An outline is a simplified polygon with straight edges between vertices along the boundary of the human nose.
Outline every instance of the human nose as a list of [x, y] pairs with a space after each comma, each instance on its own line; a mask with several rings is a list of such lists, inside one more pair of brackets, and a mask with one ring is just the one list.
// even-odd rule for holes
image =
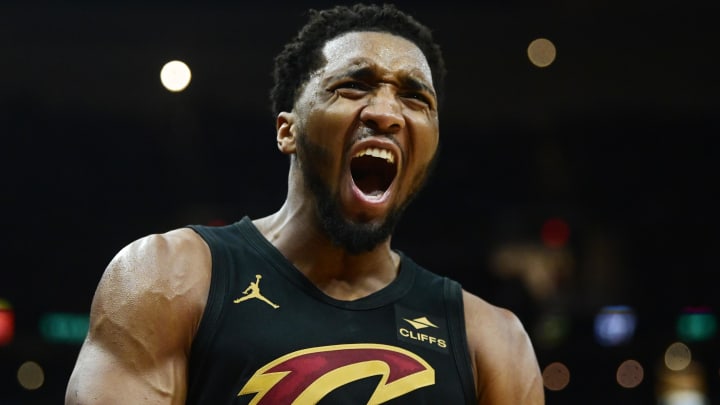
[[361, 121], [367, 126], [379, 132], [395, 132], [401, 129], [405, 126], [405, 121], [402, 112], [402, 108], [393, 91], [386, 87], [379, 87], [369, 99], [368, 103], [363, 109], [360, 115]]

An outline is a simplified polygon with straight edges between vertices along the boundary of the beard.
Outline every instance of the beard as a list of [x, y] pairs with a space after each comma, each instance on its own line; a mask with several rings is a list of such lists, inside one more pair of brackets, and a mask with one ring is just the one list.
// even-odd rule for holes
[[408, 205], [414, 200], [426, 183], [435, 166], [438, 153], [437, 149], [428, 165], [415, 176], [410, 194], [400, 205], [392, 207], [381, 223], [359, 222], [348, 219], [342, 212], [339, 192], [332, 192], [328, 183], [321, 177], [319, 168], [325, 163], [330, 161], [331, 155], [328, 150], [316, 144], [309, 142], [306, 135], [302, 134], [297, 141], [297, 158], [305, 183], [315, 198], [316, 212], [318, 223], [332, 242], [337, 246], [341, 247], [351, 254], [356, 255], [370, 251], [390, 237]]

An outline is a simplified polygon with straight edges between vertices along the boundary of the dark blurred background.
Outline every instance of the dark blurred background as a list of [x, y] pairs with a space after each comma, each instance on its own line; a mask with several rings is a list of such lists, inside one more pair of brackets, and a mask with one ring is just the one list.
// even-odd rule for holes
[[[459, 279], [468, 290], [518, 313], [532, 337], [544, 374], [548, 404], [720, 405], [720, 338], [717, 331], [720, 218], [718, 203], [720, 132], [718, 63], [720, 59], [719, 5], [713, 1], [656, 2], [548, 1], [427, 2], [406, 0], [396, 3], [430, 26], [444, 50], [449, 72], [446, 101], [441, 112], [441, 152], [438, 169], [397, 230], [394, 245], [431, 270]], [[2, 179], [3, 264], [0, 282], [0, 404], [59, 404], [86, 328], [92, 293], [107, 263], [118, 250], [135, 238], [193, 223], [229, 223], [245, 215], [259, 217], [277, 210], [285, 196], [287, 159], [276, 150], [267, 94], [273, 57], [305, 20], [304, 9], [333, 5], [328, 1], [291, 2], [175, 1], [74, 1], [40, 2], [3, 0], [0, 4], [0, 156]], [[160, 82], [160, 68], [176, 58], [191, 67], [192, 79], [185, 91], [169, 92]], [[538, 37], [552, 41], [557, 55], [546, 68], [533, 64], [527, 48]]]

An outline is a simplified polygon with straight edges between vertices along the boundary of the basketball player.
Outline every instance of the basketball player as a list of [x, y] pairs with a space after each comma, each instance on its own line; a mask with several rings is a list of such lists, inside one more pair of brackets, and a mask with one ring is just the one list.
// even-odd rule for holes
[[[66, 391], [66, 404], [439, 404], [536, 405], [544, 403], [542, 379], [534, 351], [523, 325], [512, 312], [495, 306], [463, 289], [457, 282], [426, 269], [391, 246], [392, 231], [405, 208], [421, 188], [435, 161], [440, 139], [438, 113], [445, 68], [440, 50], [427, 27], [393, 6], [359, 5], [311, 11], [309, 21], [275, 58], [275, 83], [271, 93], [276, 122], [276, 147], [290, 159], [287, 196], [283, 205], [266, 217], [252, 219], [247, 216], [228, 226], [189, 226], [142, 238], [127, 245], [111, 260], [99, 283], [92, 304], [89, 334], [82, 347]], [[428, 237], [438, 236], [442, 230], [428, 230]]]

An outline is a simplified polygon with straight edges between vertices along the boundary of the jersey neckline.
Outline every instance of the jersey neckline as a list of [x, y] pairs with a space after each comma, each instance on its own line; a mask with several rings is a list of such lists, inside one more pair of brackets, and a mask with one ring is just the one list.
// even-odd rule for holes
[[378, 308], [393, 303], [405, 295], [411, 287], [417, 270], [413, 262], [402, 251], [394, 250], [400, 257], [400, 264], [397, 277], [385, 287], [367, 296], [352, 301], [339, 300], [329, 296], [318, 288], [269, 241], [263, 235], [248, 216], [245, 216], [234, 224], [258, 253], [265, 260], [284, 277], [311, 296], [328, 304], [348, 310], [364, 310]]

